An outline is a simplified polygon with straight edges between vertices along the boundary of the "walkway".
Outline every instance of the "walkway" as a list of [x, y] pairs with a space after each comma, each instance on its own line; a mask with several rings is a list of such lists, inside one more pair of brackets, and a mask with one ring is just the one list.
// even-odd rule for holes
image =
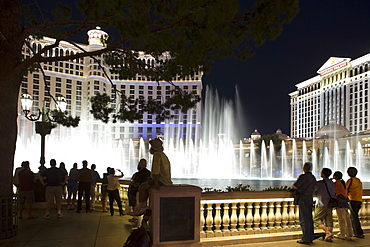
[[[44, 213], [44, 209], [34, 209], [33, 213], [40, 218], [30, 220], [24, 219], [19, 220], [19, 231], [17, 236], [10, 239], [0, 240], [0, 247], [100, 247], [117, 247], [122, 246], [134, 225], [128, 221], [131, 217], [126, 215], [124, 216], [118, 216], [118, 211], [113, 217], [107, 212], [94, 211], [90, 213], [77, 213], [73, 210], [63, 210], [63, 217], [58, 219], [55, 211], [52, 212], [49, 220], [43, 218]], [[203, 246], [210, 246], [214, 247], [218, 246], [239, 247], [245, 246], [268, 247], [303, 246], [296, 243], [300, 233], [283, 233], [252, 235], [232, 237], [232, 242], [230, 238], [204, 239], [202, 242]], [[370, 246], [370, 235], [369, 234], [363, 239], [356, 239], [352, 242], [340, 240], [336, 240], [332, 243], [328, 243], [321, 240], [317, 240], [310, 246], [332, 246], [351, 247]], [[370, 228], [366, 227], [366, 232], [370, 232]]]

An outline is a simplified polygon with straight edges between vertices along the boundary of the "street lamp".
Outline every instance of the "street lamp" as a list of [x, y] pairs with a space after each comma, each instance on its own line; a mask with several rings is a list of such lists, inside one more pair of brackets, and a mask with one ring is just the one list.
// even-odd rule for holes
[[[22, 108], [24, 115], [27, 119], [31, 121], [35, 121], [35, 129], [37, 134], [40, 134], [41, 138], [41, 150], [40, 163], [41, 165], [40, 170], [45, 168], [45, 136], [51, 133], [51, 129], [55, 128], [56, 126], [54, 119], [50, 115], [50, 109], [45, 108], [45, 101], [43, 101], [42, 111], [37, 107], [38, 113], [35, 114], [31, 113], [33, 101], [32, 95], [28, 94], [21, 94], [21, 102]], [[65, 97], [57, 97], [56, 102], [56, 106], [59, 112], [65, 112], [67, 104]], [[37, 121], [41, 118], [41, 121]]]

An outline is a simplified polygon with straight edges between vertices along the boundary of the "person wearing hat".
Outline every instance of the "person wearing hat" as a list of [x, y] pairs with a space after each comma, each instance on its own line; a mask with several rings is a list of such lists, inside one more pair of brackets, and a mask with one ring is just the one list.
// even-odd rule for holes
[[161, 186], [172, 186], [171, 175], [171, 168], [169, 159], [163, 151], [163, 142], [158, 138], [157, 138], [150, 141], [149, 142], [151, 146], [149, 151], [153, 156], [152, 164], [151, 177], [148, 182], [142, 183], [139, 187], [139, 204], [135, 207], [134, 211], [129, 214], [133, 216], [143, 215], [147, 208], [147, 201], [149, 194], [149, 189], [152, 188], [159, 190]]

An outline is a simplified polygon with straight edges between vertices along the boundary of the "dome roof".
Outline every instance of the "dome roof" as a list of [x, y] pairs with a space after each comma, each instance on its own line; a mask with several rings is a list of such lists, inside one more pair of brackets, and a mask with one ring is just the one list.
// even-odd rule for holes
[[316, 132], [315, 136], [317, 137], [315, 138], [336, 138], [343, 137], [349, 135], [350, 135], [350, 131], [345, 127], [333, 121], [332, 120], [329, 124], [324, 126]]

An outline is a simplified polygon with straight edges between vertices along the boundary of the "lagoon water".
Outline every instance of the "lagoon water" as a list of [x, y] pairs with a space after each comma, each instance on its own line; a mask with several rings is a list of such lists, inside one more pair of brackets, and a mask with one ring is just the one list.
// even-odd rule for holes
[[[186, 184], [198, 186], [204, 190], [204, 188], [208, 188], [225, 190], [227, 186], [235, 187], [242, 183], [243, 186], [250, 185], [253, 190], [257, 191], [261, 191], [264, 189], [271, 187], [277, 187], [286, 186], [291, 187], [295, 180], [259, 180], [237, 179], [195, 179], [173, 178], [172, 180], [174, 184]], [[370, 189], [370, 182], [363, 182], [363, 189]]]

